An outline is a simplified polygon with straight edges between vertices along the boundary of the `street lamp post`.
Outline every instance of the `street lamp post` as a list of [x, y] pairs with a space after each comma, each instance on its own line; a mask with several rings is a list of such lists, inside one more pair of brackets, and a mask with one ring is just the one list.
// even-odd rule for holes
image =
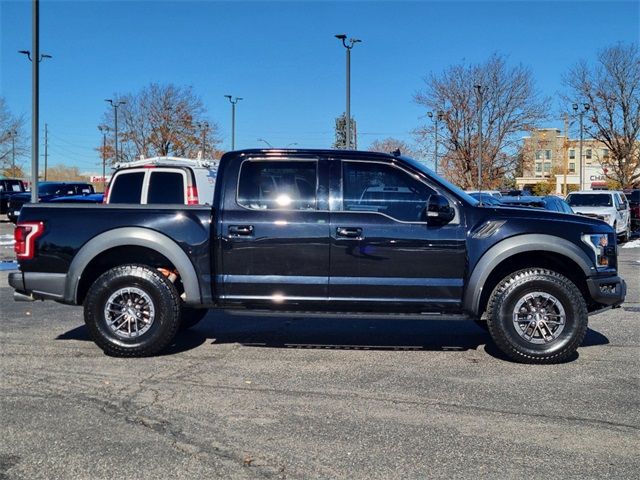
[[105, 192], [106, 182], [106, 136], [109, 129], [106, 125], [102, 125], [97, 127], [103, 135], [102, 161], [102, 191]]
[[258, 138], [257, 140], [258, 142], [262, 142], [266, 144], [269, 148], [273, 148], [272, 144], [266, 140], [262, 138]]
[[584, 190], [584, 180], [585, 172], [583, 154], [583, 119], [584, 115], [590, 108], [590, 104], [586, 103], [582, 104], [582, 110], [578, 113], [579, 107], [575, 102], [572, 106], [574, 111], [578, 114], [579, 118], [580, 126], [579, 154], [580, 162], [580, 173], [579, 177], [580, 185], [580, 190]]
[[37, 203], [38, 199], [38, 172], [39, 150], [39, 63], [45, 58], [52, 58], [50, 54], [40, 54], [39, 39], [39, 0], [32, 0], [32, 47], [33, 57], [30, 50], [23, 50], [18, 52], [26, 55], [32, 64], [32, 144], [31, 189], [31, 203]]
[[435, 173], [438, 174], [438, 132], [439, 122], [444, 118], [444, 113], [442, 110], [438, 110], [435, 116], [431, 111], [427, 112], [428, 117], [434, 121], [435, 125], [435, 144], [434, 161], [434, 165]]
[[360, 43], [361, 40], [354, 38], [347, 39], [347, 34], [338, 34], [334, 36], [343, 42], [342, 43], [346, 50], [346, 116], [345, 120], [346, 124], [346, 141], [345, 145], [347, 150], [351, 148], [351, 124], [350, 101], [350, 66], [351, 50], [356, 43]]
[[480, 85], [475, 85], [474, 88], [476, 89], [478, 97], [478, 158], [478, 190], [480, 193], [479, 197], [481, 203], [482, 177], [482, 171], [483, 149], [483, 134], [482, 130], [483, 124], [482, 118], [483, 102], [483, 96], [487, 88]]
[[232, 95], [225, 95], [225, 98], [227, 98], [231, 104], [232, 108], [232, 139], [231, 150], [235, 150], [235, 109], [237, 102], [241, 100], [244, 98], [238, 97], [233, 98]]
[[115, 101], [112, 99], [105, 99], [105, 102], [108, 102], [114, 109], [114, 121], [115, 125], [114, 134], [115, 159], [115, 161], [117, 164], [119, 155], [118, 154], [118, 107], [122, 105], [126, 104], [126, 101]]

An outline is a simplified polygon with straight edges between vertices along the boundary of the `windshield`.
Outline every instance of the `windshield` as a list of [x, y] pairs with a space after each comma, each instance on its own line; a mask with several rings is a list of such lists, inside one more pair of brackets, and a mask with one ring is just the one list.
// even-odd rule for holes
[[479, 202], [478, 200], [472, 197], [466, 192], [460, 188], [438, 175], [430, 169], [421, 163], [413, 159], [408, 157], [402, 156], [401, 158], [413, 167], [431, 177], [435, 178], [443, 185], [448, 189], [472, 205], [476, 206]]
[[604, 207], [608, 207], [612, 206], [612, 200], [610, 194], [597, 194], [570, 194], [567, 200], [570, 206], [575, 207], [585, 206]]

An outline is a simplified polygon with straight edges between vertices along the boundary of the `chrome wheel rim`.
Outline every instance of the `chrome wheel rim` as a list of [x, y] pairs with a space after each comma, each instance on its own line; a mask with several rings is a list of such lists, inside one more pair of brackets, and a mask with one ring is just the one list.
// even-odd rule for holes
[[513, 311], [513, 322], [516, 332], [526, 341], [533, 344], [547, 344], [557, 339], [565, 328], [566, 322], [566, 315], [564, 307], [558, 299], [549, 293], [543, 292], [532, 292], [522, 297], [516, 304]]
[[113, 293], [107, 301], [104, 310], [104, 316], [109, 328], [116, 336], [127, 339], [139, 337], [149, 330], [153, 323], [155, 316], [155, 310], [153, 302], [150, 296], [141, 289], [133, 287], [129, 287], [120, 289]]

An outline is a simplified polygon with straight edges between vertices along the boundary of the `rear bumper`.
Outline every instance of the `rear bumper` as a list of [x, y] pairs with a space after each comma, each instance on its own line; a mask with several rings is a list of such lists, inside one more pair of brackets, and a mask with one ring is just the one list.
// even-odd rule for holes
[[16, 292], [38, 299], [50, 299], [62, 301], [64, 297], [64, 291], [67, 274], [30, 272], [10, 272], [8, 278], [9, 285], [14, 288]]
[[609, 306], [617, 306], [623, 303], [625, 298], [627, 289], [625, 280], [615, 275], [610, 277], [594, 278], [587, 278], [587, 284], [591, 297], [597, 303]]

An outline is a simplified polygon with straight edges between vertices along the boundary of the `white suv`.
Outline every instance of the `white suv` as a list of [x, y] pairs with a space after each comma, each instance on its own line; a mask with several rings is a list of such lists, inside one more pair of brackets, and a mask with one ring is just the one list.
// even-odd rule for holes
[[570, 193], [567, 197], [567, 201], [575, 213], [600, 219], [612, 226], [622, 241], [628, 241], [630, 233], [630, 211], [628, 202], [625, 196], [622, 192], [612, 191], [582, 191]]
[[113, 204], [129, 203], [134, 204], [183, 204], [187, 205], [212, 204], [217, 172], [217, 162], [209, 162], [171, 157], [155, 157], [137, 161], [117, 164], [108, 189], [104, 197], [104, 203]]

